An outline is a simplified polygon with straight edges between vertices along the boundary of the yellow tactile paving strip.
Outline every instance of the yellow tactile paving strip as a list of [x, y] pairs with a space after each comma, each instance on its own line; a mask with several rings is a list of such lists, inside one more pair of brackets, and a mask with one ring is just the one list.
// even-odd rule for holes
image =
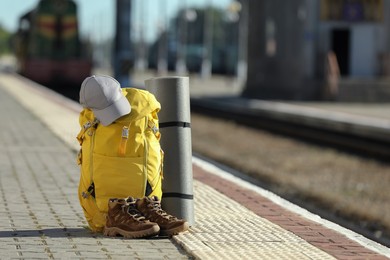
[[[248, 209], [253, 213], [291, 233], [294, 237], [298, 236], [310, 244], [339, 259], [387, 259], [390, 255], [390, 249], [342, 227], [334, 223], [328, 221], [303, 209], [296, 206], [269, 192], [228, 174], [214, 165], [194, 157], [193, 163], [194, 167], [194, 178], [209, 186]], [[283, 234], [287, 241], [288, 234]]]
[[190, 232], [178, 235], [175, 238], [184, 248], [196, 257], [200, 259], [335, 259], [335, 258], [308, 243], [303, 239], [263, 218], [260, 217], [240, 204], [225, 196], [208, 186], [200, 182], [194, 181], [195, 215], [196, 225], [192, 228]]

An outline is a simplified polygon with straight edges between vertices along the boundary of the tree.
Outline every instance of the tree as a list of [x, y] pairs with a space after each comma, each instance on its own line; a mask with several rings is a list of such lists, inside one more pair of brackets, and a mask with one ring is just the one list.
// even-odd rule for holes
[[0, 23], [0, 56], [7, 54], [8, 54], [11, 52], [10, 43], [11, 37], [11, 33], [4, 29], [2, 25]]

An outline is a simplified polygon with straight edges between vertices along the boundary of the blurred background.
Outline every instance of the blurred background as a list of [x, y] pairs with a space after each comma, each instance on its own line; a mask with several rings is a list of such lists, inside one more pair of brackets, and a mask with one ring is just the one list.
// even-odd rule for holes
[[0, 55], [8, 61], [14, 59], [14, 65], [1, 65], [15, 68], [18, 72], [43, 84], [51, 84], [54, 79], [79, 85], [82, 79], [93, 71], [112, 73], [125, 85], [134, 85], [137, 73], [188, 75], [202, 79], [207, 79], [214, 75], [235, 81], [241, 96], [261, 99], [375, 102], [387, 102], [390, 98], [388, 76], [390, 72], [389, 56], [390, 50], [389, 19], [390, 2], [381, 0], [296, 0], [292, 1], [272, 0], [267, 1], [243, 0], [121, 0], [114, 1], [98, 0], [15, 0], [8, 3], [3, 2], [0, 11]]
[[240, 171], [253, 182], [270, 190], [323, 216], [337, 221], [386, 245], [390, 245], [390, 208], [384, 206], [390, 203], [389, 183], [390, 132], [390, 0], [119, 0], [14, 0], [0, 2], [0, 72], [15, 72], [78, 101], [80, 85], [84, 78], [92, 74], [108, 74], [118, 79], [123, 87], [143, 87], [143, 81], [151, 77], [169, 75], [190, 76], [192, 145], [194, 152]]

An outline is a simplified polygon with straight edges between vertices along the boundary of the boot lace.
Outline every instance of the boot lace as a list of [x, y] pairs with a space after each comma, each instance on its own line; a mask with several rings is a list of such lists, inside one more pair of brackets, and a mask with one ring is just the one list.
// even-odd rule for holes
[[176, 220], [178, 219], [174, 216], [169, 214], [161, 208], [161, 204], [160, 201], [151, 200], [149, 205], [148, 206], [149, 208], [159, 216], [166, 219], [170, 221], [172, 220]]
[[137, 210], [136, 206], [135, 201], [127, 201], [127, 205], [123, 205], [122, 207], [122, 211], [129, 214], [130, 215], [136, 220], [142, 222], [142, 221], [146, 221], [146, 218]]

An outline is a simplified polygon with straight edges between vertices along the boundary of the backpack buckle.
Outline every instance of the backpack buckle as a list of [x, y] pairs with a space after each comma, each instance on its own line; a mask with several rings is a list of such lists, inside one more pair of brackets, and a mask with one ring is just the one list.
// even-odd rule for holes
[[129, 128], [126, 126], [124, 126], [122, 130], [122, 138], [128, 139], [129, 133]]
[[155, 135], [159, 132], [159, 128], [155, 125], [153, 121], [149, 120], [148, 123], [149, 128], [152, 130]]
[[85, 199], [89, 197], [91, 194], [94, 198], [95, 196], [94, 187], [94, 183], [93, 183], [88, 187], [87, 191], [83, 191], [81, 194], [81, 196]]

